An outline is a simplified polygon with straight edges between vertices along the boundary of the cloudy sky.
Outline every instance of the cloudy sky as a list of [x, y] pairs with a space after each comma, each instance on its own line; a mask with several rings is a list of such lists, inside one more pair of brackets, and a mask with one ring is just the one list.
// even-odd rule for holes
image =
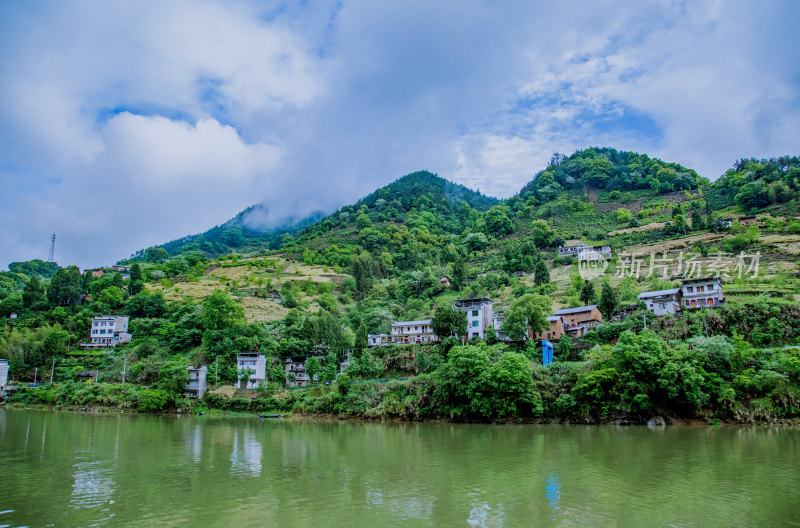
[[106, 266], [138, 249], [217, 226], [253, 202], [268, 206], [268, 223], [317, 210], [332, 211], [407, 173], [424, 169], [498, 197], [511, 196], [546, 164], [552, 154], [598, 145], [642, 152], [694, 168], [714, 180], [738, 158], [800, 154], [800, 2], [631, 1], [537, 2], [426, 1], [345, 1], [290, 4], [263, 2], [3, 2], [0, 6], [0, 268], [12, 261], [47, 257], [50, 233], [57, 232], [56, 259], [61, 265]]

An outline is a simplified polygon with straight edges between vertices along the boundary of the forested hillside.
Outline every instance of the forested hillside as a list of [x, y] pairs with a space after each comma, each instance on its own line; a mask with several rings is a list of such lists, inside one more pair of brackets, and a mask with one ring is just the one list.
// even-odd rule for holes
[[[407, 175], [322, 219], [279, 231], [246, 233], [244, 216], [192, 239], [145, 250], [134, 261], [129, 279], [109, 269], [98, 279], [65, 267], [48, 280], [38, 263], [21, 263], [0, 276], [0, 316], [6, 317], [0, 341], [0, 357], [10, 358], [13, 377], [24, 380], [54, 359], [61, 392], [25, 393], [18, 398], [29, 402], [116, 398], [147, 409], [182, 405], [178, 381], [187, 363], [220, 366], [212, 381], [228, 385], [237, 380], [235, 361], [237, 353], [259, 351], [269, 356], [269, 378], [257, 395], [213, 395], [207, 404], [221, 408], [336, 413], [374, 417], [397, 416], [408, 418], [605, 420], [628, 413], [641, 417], [657, 412], [743, 421], [796, 415], [800, 405], [800, 356], [797, 349], [770, 348], [800, 344], [800, 331], [795, 326], [800, 298], [800, 197], [798, 159], [740, 160], [713, 185], [690, 169], [637, 154], [605, 149], [582, 150], [568, 157], [558, 156], [515, 196], [504, 201], [487, 197], [425, 171]], [[727, 301], [722, 307], [654, 318], [636, 297], [642, 291], [672, 289], [685, 269], [676, 265], [690, 260], [704, 270], [718, 270]], [[598, 304], [605, 322], [574, 343], [567, 337], [558, 342], [555, 365], [543, 367], [537, 341], [523, 339], [529, 331], [543, 330], [553, 309]], [[416, 376], [412, 382], [384, 386], [373, 382], [290, 392], [283, 389], [285, 357], [309, 357], [321, 381], [333, 381], [348, 350], [354, 353], [345, 380]], [[464, 346], [455, 336], [465, 334], [450, 307], [456, 298], [488, 297], [505, 317], [499, 330], [511, 339], [501, 344], [494, 330]], [[130, 315], [133, 341], [100, 354], [75, 353], [73, 344], [87, 338], [90, 317], [109, 313]], [[389, 333], [393, 322], [434, 318], [443, 344], [366, 348], [367, 334]], [[614, 254], [598, 275], [584, 276], [575, 257], [559, 256], [558, 247], [567, 242], [609, 246]], [[105, 389], [76, 384], [74, 372], [95, 369]], [[101, 390], [117, 391], [124, 361], [137, 388], [109, 395]], [[628, 272], [632, 253], [644, 264], [641, 274]]]

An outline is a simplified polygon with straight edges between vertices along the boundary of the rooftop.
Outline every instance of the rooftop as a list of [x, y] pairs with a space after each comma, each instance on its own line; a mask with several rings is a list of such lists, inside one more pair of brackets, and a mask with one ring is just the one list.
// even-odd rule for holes
[[454, 303], [459, 304], [457, 303], [477, 302], [481, 303], [485, 302], [490, 303], [494, 302], [489, 298], [485, 297], [473, 297], [471, 298], [457, 299], [453, 301]]
[[585, 306], [573, 308], [568, 308], [555, 311], [552, 315], [554, 316], [561, 315], [572, 314], [576, 313], [587, 312], [597, 308], [597, 305], [588, 305], [590, 306]]
[[659, 290], [655, 291], [643, 292], [636, 297], [640, 299], [646, 298], [664, 296], [673, 295], [680, 291], [680, 288], [675, 288], [671, 289]]
[[427, 320], [404, 321], [398, 321], [392, 324], [392, 326], [400, 326], [423, 325], [428, 325], [433, 321], [430, 319], [425, 319]]
[[701, 278], [687, 278], [681, 279], [682, 284], [701, 282], [718, 281], [719, 281], [719, 278], [715, 277], [703, 277]]

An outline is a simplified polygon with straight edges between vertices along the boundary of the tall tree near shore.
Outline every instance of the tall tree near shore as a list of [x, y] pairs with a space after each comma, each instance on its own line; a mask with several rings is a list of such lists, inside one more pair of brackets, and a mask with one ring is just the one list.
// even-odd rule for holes
[[608, 282], [604, 282], [602, 288], [600, 299], [598, 303], [598, 307], [605, 318], [610, 319], [617, 307], [618, 301], [618, 297], [616, 292]]

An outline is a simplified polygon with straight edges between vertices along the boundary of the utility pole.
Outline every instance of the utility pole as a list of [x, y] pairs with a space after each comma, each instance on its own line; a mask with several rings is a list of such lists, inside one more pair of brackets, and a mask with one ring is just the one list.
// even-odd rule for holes
[[125, 382], [126, 368], [126, 364], [127, 358], [125, 357], [124, 359], [122, 375], [122, 384], [123, 386]]
[[51, 237], [51, 244], [48, 259], [49, 263], [54, 261], [54, 249], [56, 237], [56, 235], [54, 232]]
[[96, 371], [96, 385], [99, 384], [99, 367]]
[[35, 373], [34, 382], [34, 386], [36, 386], [38, 372], [38, 368], [39, 367], [35, 368]]
[[53, 383], [54, 369], [55, 362], [56, 362], [55, 358], [54, 357], [51, 369], [50, 383], [52, 384]]
[[646, 314], [642, 314], [643, 316], [644, 326], [644, 330], [648, 329], [647, 328], [646, 323]]
[[215, 361], [215, 382], [214, 386], [215, 390], [217, 389], [218, 379], [218, 356]]
[[707, 339], [709, 337], [707, 323], [704, 323], [705, 331]]

